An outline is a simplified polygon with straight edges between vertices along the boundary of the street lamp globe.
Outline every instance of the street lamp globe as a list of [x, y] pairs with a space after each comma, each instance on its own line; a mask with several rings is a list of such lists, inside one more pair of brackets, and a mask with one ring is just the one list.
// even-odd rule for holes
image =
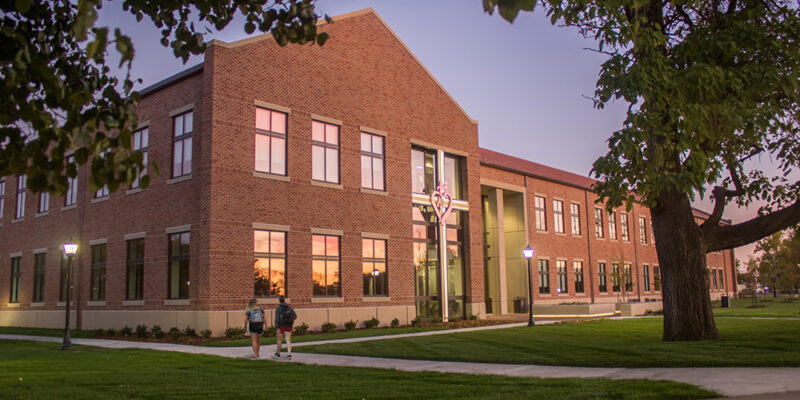
[[69, 256], [75, 255], [79, 246], [75, 243], [69, 242], [63, 244], [63, 249], [65, 254]]
[[528, 246], [524, 249], [523, 250], [523, 257], [529, 260], [533, 257], [534, 253], [534, 249], [529, 245], [526, 245]]

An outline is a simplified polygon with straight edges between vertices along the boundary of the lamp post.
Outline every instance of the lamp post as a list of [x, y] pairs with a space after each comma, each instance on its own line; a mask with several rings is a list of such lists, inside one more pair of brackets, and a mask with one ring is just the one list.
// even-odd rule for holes
[[63, 248], [64, 253], [67, 255], [68, 261], [66, 282], [67, 282], [66, 305], [65, 330], [63, 341], [59, 349], [62, 350], [72, 350], [72, 344], [70, 334], [70, 303], [71, 299], [70, 297], [72, 285], [72, 260], [78, 249], [78, 245], [70, 241], [71, 242], [64, 243]]
[[533, 248], [528, 244], [526, 248], [523, 251], [523, 256], [527, 259], [528, 271], [528, 278], [529, 300], [529, 317], [528, 326], [530, 327], [535, 326], [535, 324], [532, 311], [533, 307], [533, 300], [532, 279], [531, 260], [534, 254]]

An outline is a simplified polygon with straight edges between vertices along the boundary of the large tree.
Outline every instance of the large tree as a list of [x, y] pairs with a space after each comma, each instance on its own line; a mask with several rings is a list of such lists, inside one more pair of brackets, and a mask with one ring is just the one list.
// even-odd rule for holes
[[[502, 17], [512, 22], [520, 10], [543, 9], [553, 23], [577, 27], [584, 35], [597, 41], [597, 50], [608, 55], [597, 83], [594, 102], [599, 109], [612, 100], [623, 100], [630, 104], [624, 125], [610, 136], [608, 153], [593, 164], [593, 174], [601, 180], [594, 189], [609, 208], [638, 201], [650, 208], [663, 279], [664, 341], [715, 339], [719, 334], [712, 315], [706, 277], [706, 253], [741, 246], [800, 222], [799, 183], [787, 179], [800, 163], [800, 21], [796, 6], [784, 0], [484, 0], [484, 9], [490, 13], [498, 9]], [[760, 200], [767, 204], [750, 220], [732, 225], [721, 223], [722, 211], [732, 201], [743, 207]], [[714, 202], [714, 210], [705, 221], [697, 222], [690, 201], [709, 194]], [[779, 175], [769, 176], [747, 161], [760, 156], [774, 159]]]
[[[2, 0], [0, 7], [0, 175], [26, 174], [29, 189], [62, 194], [67, 190], [67, 177], [75, 177], [79, 166], [91, 161], [90, 185], [95, 189], [107, 184], [112, 192], [120, 185], [129, 185], [143, 168], [141, 154], [132, 150], [131, 135], [136, 126], [135, 105], [140, 97], [133, 89], [134, 83], [130, 78], [130, 66], [135, 54], [131, 39], [119, 30], [96, 25], [98, 11], [108, 0]], [[181, 0], [167, 1], [122, 0], [122, 7], [139, 21], [150, 21], [162, 34], [161, 44], [172, 48], [174, 54], [185, 62], [191, 54], [202, 54], [206, 47], [205, 34], [225, 28], [239, 12], [246, 20], [243, 27], [246, 32], [271, 32], [279, 45], [314, 43], [323, 45], [328, 34], [316, 32], [315, 0], [236, 0], [214, 1]], [[115, 77], [109, 59], [111, 51], [119, 52], [119, 66], [128, 71], [126, 78]], [[75, 148], [74, 162], [68, 162], [64, 152]], [[148, 186], [149, 176], [141, 179], [142, 187]]]

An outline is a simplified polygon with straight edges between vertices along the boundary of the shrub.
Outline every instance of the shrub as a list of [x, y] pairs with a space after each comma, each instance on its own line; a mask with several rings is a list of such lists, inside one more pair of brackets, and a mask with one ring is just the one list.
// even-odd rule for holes
[[277, 334], [277, 328], [274, 326], [269, 326], [264, 332], [264, 336], [267, 337], [275, 337]]
[[390, 324], [392, 328], [396, 328], [399, 327], [400, 323], [399, 319], [398, 318], [394, 318], [391, 322], [391, 324]]
[[357, 325], [357, 322], [350, 320], [344, 324], [347, 331], [350, 331], [355, 329]]
[[418, 318], [416, 318], [411, 321], [411, 325], [415, 327], [419, 327], [422, 326], [422, 321]]
[[475, 315], [470, 314], [468, 317], [469, 320], [476, 320], [479, 318]]
[[238, 339], [243, 337], [245, 333], [245, 329], [242, 327], [229, 327], [225, 330], [224, 334], [226, 338], [233, 339]]
[[325, 333], [331, 333], [335, 332], [336, 328], [336, 324], [328, 322], [322, 325], [321, 330]]
[[159, 325], [154, 325], [152, 328], [151, 332], [153, 337], [157, 339], [162, 339], [165, 335], [165, 333]]
[[197, 336], [196, 330], [187, 325], [187, 327], [183, 330], [183, 334], [188, 337], [193, 337]]
[[210, 329], [206, 329], [200, 332], [201, 336], [205, 339], [207, 339], [211, 338], [212, 334], [212, 332]]
[[294, 334], [298, 336], [301, 336], [306, 334], [309, 328], [309, 326], [305, 323], [303, 323], [300, 325], [295, 326], [294, 330]]
[[126, 325], [120, 330], [120, 334], [124, 337], [126, 337], [130, 336], [133, 331], [132, 328], [131, 328]]
[[364, 321], [363, 324], [365, 327], [365, 328], [369, 329], [374, 328], [378, 326], [380, 322], [379, 321], [377, 318], [373, 317], [372, 319]]
[[176, 327], [172, 327], [169, 331], [169, 335], [174, 341], [178, 341], [182, 335], [181, 331]]
[[106, 331], [102, 329], [98, 329], [94, 331], [93, 335], [96, 336], [101, 336], [105, 335]]
[[147, 326], [145, 325], [137, 325], [135, 330], [137, 337], [143, 338], [146, 337], [147, 333]]
[[430, 323], [435, 324], [442, 323], [442, 318], [440, 317], [433, 317], [430, 319]]

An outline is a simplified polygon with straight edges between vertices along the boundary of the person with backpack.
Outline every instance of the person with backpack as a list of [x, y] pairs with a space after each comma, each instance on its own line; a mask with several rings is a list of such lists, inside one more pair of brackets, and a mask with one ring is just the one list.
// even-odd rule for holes
[[245, 313], [246, 317], [245, 324], [252, 340], [252, 346], [254, 354], [252, 358], [259, 358], [260, 342], [260, 337], [263, 332], [265, 318], [264, 317], [264, 311], [259, 305], [258, 307], [256, 298], [252, 298], [248, 303]]
[[275, 311], [275, 325], [277, 329], [277, 346], [275, 356], [276, 360], [280, 358], [282, 342], [283, 337], [285, 336], [287, 345], [288, 354], [286, 358], [288, 360], [292, 360], [291, 337], [294, 322], [297, 316], [294, 310], [289, 305], [285, 303], [285, 298], [282, 294], [279, 298], [279, 304]]

